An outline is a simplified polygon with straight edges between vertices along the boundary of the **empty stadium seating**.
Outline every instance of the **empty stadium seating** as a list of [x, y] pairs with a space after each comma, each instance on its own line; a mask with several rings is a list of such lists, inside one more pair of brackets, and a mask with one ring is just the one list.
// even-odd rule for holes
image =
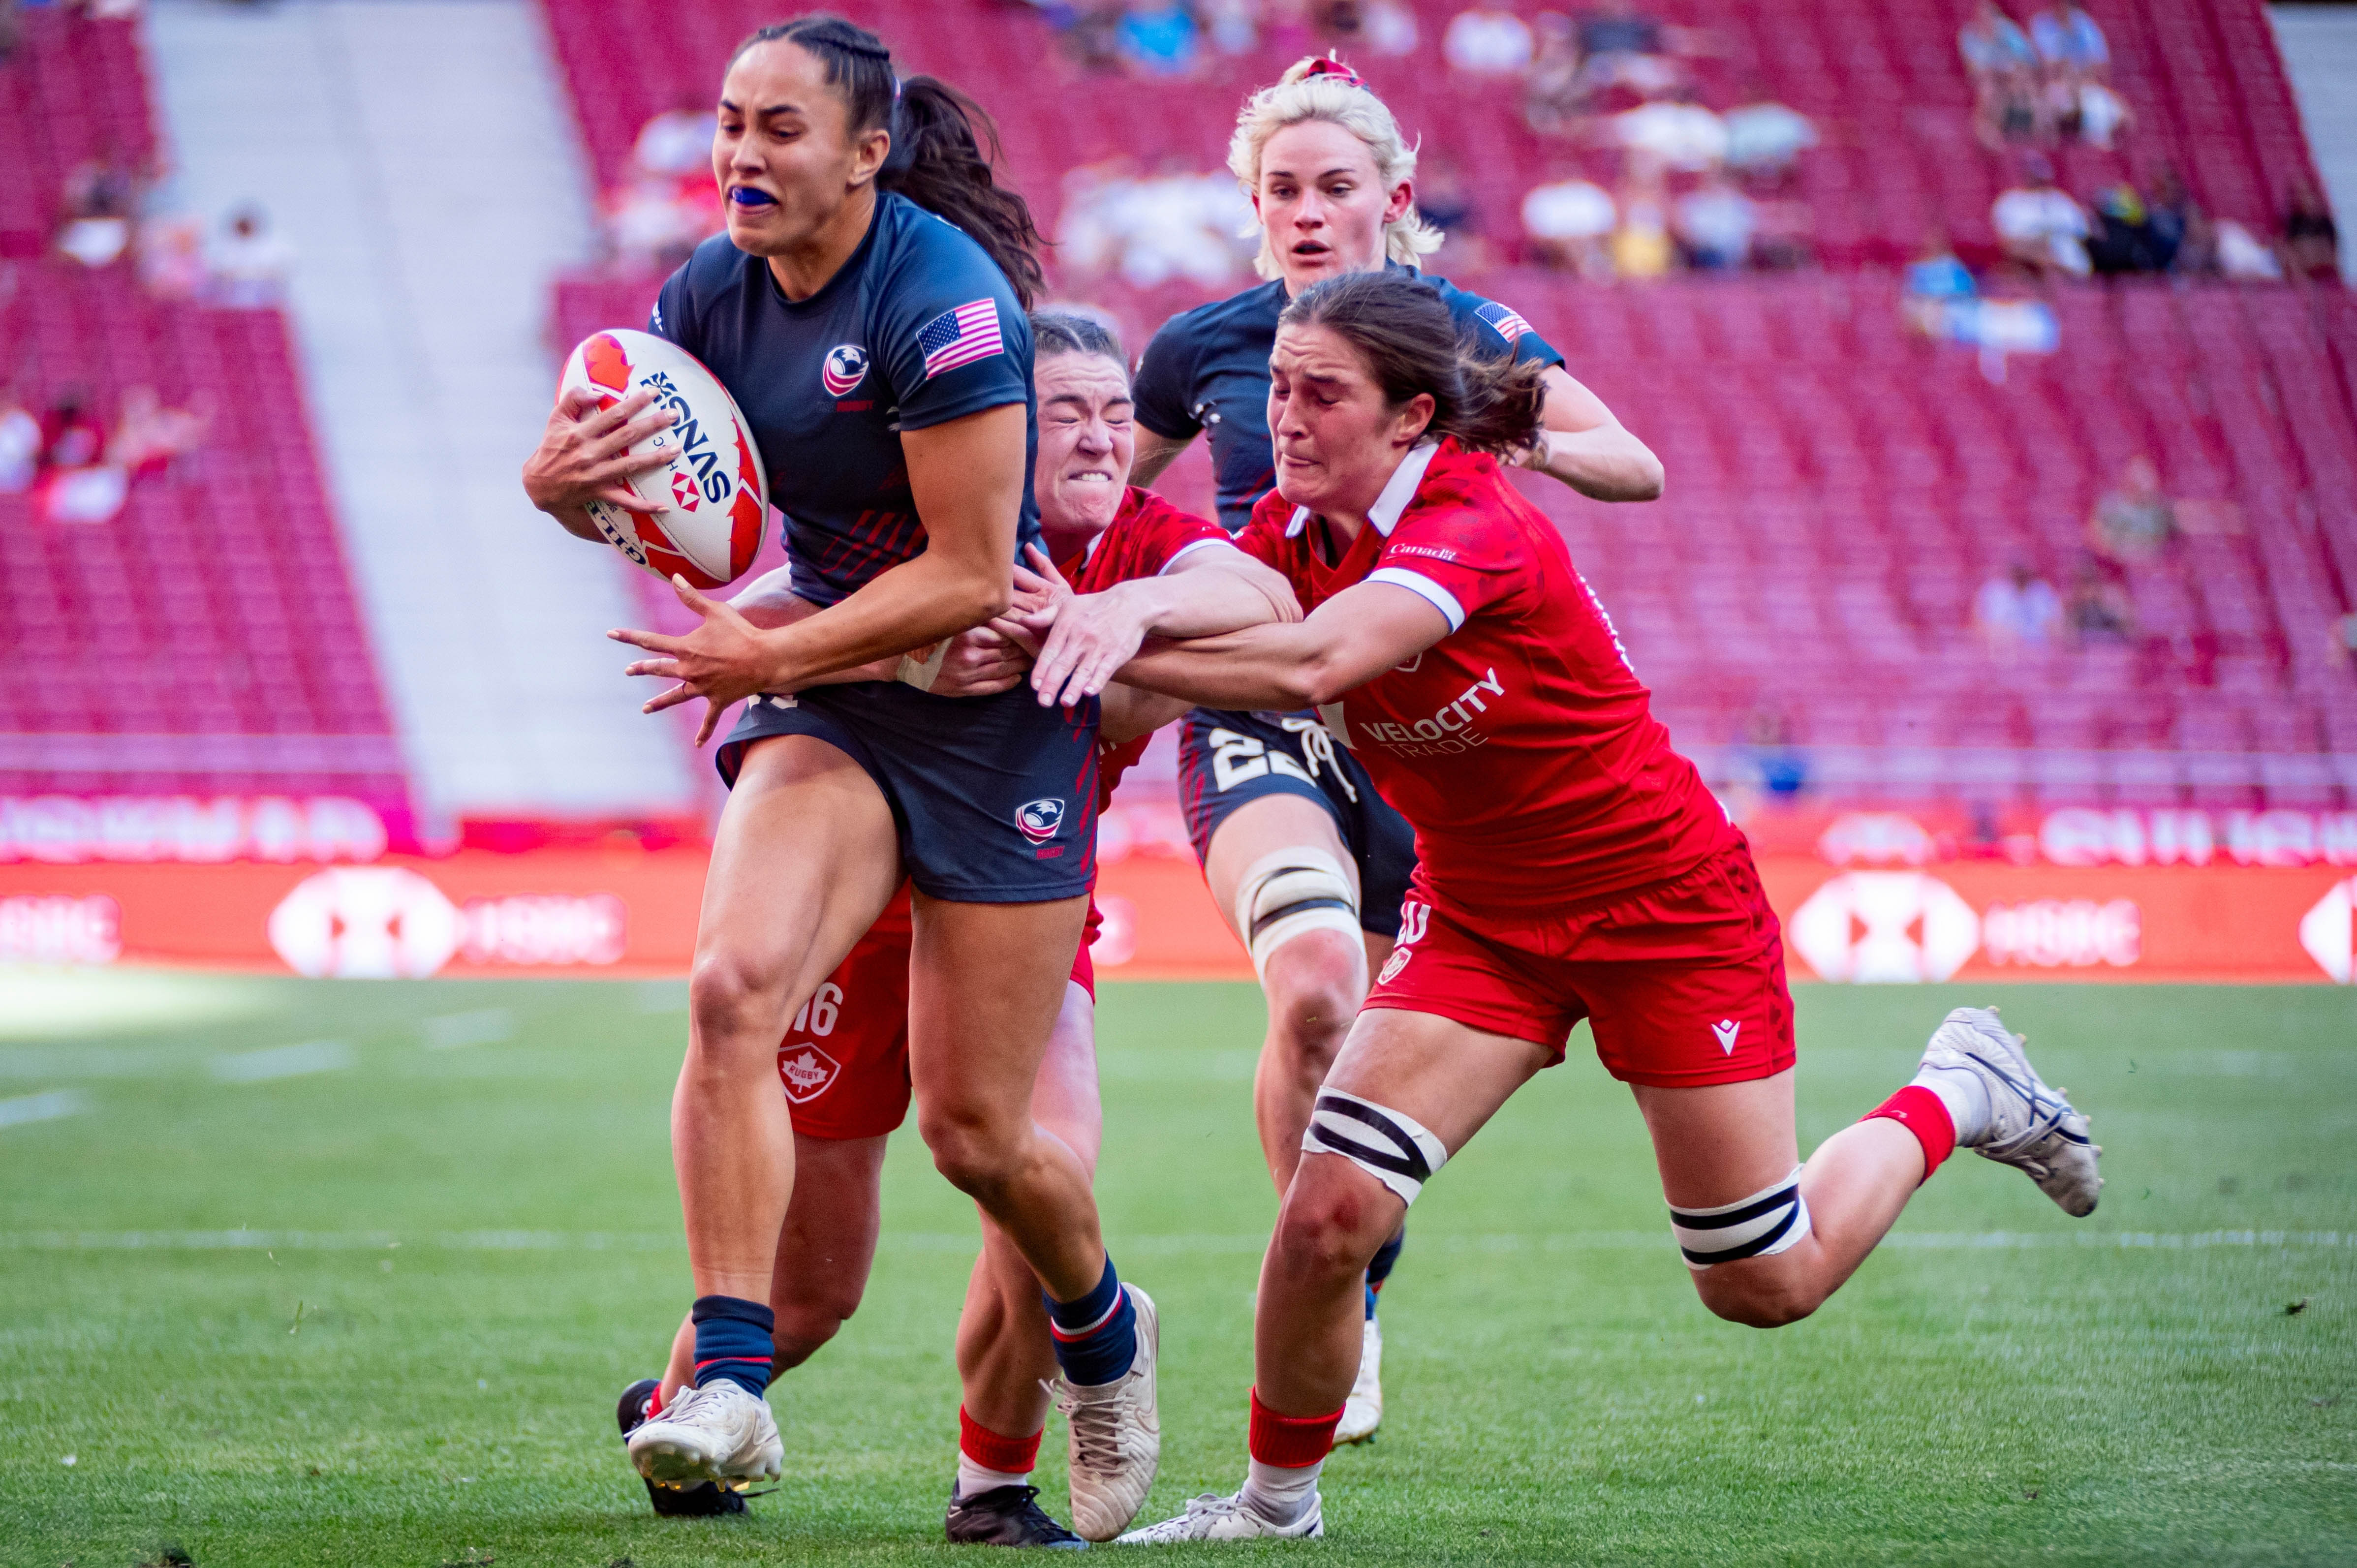
[[109, 415], [128, 385], [153, 385], [168, 403], [210, 405], [215, 420], [204, 448], [167, 474], [136, 481], [122, 514], [104, 525], [45, 523], [26, 495], [0, 497], [0, 637], [33, 674], [0, 685], [0, 793], [137, 791], [350, 793], [396, 805], [404, 799], [401, 761], [325, 497], [285, 321], [276, 311], [228, 311], [146, 300], [121, 271], [78, 276], [45, 266], [26, 271], [0, 340], [29, 403], [82, 387]]
[[23, 37], [15, 56], [0, 68], [0, 257], [29, 257], [44, 250], [58, 214], [59, 193], [69, 173], [87, 160], [120, 159], [135, 166], [145, 166], [155, 155], [155, 137], [147, 109], [147, 79], [134, 25], [124, 21], [89, 21], [54, 8], [20, 13]]

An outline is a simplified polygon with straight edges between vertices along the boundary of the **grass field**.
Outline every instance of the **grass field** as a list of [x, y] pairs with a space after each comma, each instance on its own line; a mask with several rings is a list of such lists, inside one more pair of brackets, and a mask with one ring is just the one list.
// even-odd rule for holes
[[[789, 1479], [742, 1520], [655, 1520], [609, 1425], [615, 1391], [656, 1366], [688, 1293], [666, 1151], [665, 1101], [686, 1024], [677, 985], [285, 983], [129, 973], [91, 979], [0, 973], [0, 1563], [89, 1568], [188, 1558], [198, 1564], [579, 1565], [935, 1561], [956, 1429], [950, 1333], [973, 1242], [972, 1219], [904, 1132], [888, 1171], [886, 1234], [866, 1307], [834, 1345], [775, 1389]], [[1385, 1307], [1391, 1418], [1378, 1442], [1329, 1463], [1323, 1548], [1211, 1550], [1357, 1563], [2352, 1563], [2357, 1543], [2357, 994], [2324, 989], [2016, 988], [2001, 998], [2045, 1070], [2095, 1113], [2111, 1185], [2095, 1218], [2071, 1222], [2018, 1175], [1962, 1156], [1928, 1186], [1892, 1240], [1815, 1319], [1768, 1334], [1721, 1324], [1699, 1307], [1674, 1251], [1636, 1113], [1585, 1051], [1528, 1089], [1422, 1199]], [[1165, 1459], [1147, 1517], [1239, 1477], [1254, 1271], [1274, 1206], [1249, 1128], [1248, 1074], [1261, 1015], [1251, 987], [1112, 985], [1101, 1016], [1109, 1133], [1100, 1191], [1116, 1258], [1163, 1303]], [[1824, 1136], [1900, 1082], [1953, 991], [1809, 989], [1801, 998], [1803, 1143]], [[1062, 1513], [1060, 1457], [1040, 1477]]]

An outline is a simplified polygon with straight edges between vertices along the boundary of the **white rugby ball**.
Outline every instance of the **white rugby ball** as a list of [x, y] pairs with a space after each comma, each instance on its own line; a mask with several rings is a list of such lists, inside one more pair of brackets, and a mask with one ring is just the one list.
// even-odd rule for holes
[[636, 514], [608, 501], [591, 500], [587, 509], [603, 535], [631, 561], [667, 578], [676, 573], [698, 589], [717, 589], [748, 571], [761, 542], [767, 512], [766, 476], [749, 426], [727, 390], [696, 359], [668, 340], [642, 331], [612, 329], [593, 334], [574, 349], [565, 366], [558, 396], [584, 388], [608, 408], [640, 389], [653, 392], [651, 410], [667, 410], [673, 423], [634, 446], [633, 453], [667, 453], [669, 463], [638, 474], [629, 483], [647, 502], [663, 509], [654, 515]]

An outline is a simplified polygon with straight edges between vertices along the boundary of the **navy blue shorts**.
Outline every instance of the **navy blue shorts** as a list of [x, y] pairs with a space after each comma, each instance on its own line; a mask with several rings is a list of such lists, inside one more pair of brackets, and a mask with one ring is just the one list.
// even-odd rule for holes
[[1206, 860], [1212, 835], [1231, 813], [1251, 801], [1273, 795], [1296, 795], [1322, 808], [1330, 817], [1360, 875], [1361, 928], [1394, 940], [1399, 931], [1402, 902], [1416, 864], [1413, 828], [1378, 795], [1363, 768], [1348, 750], [1337, 748], [1316, 714], [1196, 709], [1182, 721], [1180, 736], [1180, 800], [1198, 862]]
[[854, 759], [875, 781], [892, 811], [906, 875], [927, 896], [958, 903], [1018, 903], [1057, 900], [1087, 894], [1094, 881], [1099, 703], [1093, 697], [1071, 708], [1041, 707], [1027, 684], [991, 698], [941, 698], [899, 682], [866, 682], [814, 687], [795, 697], [755, 697], [715, 757], [723, 780], [733, 785], [748, 744], [770, 736], [803, 734], [825, 741]]

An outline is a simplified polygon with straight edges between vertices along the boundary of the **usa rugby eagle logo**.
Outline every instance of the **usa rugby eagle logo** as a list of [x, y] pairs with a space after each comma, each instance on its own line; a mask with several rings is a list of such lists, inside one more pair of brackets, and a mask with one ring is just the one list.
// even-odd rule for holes
[[823, 384], [829, 394], [837, 397], [845, 396], [857, 387], [866, 376], [869, 363], [868, 352], [862, 347], [855, 344], [842, 344], [828, 351], [823, 369]]
[[1065, 803], [1061, 799], [1046, 798], [1023, 804], [1017, 808], [1015, 820], [1019, 830], [1028, 840], [1036, 844], [1046, 843], [1059, 834], [1065, 811]]

